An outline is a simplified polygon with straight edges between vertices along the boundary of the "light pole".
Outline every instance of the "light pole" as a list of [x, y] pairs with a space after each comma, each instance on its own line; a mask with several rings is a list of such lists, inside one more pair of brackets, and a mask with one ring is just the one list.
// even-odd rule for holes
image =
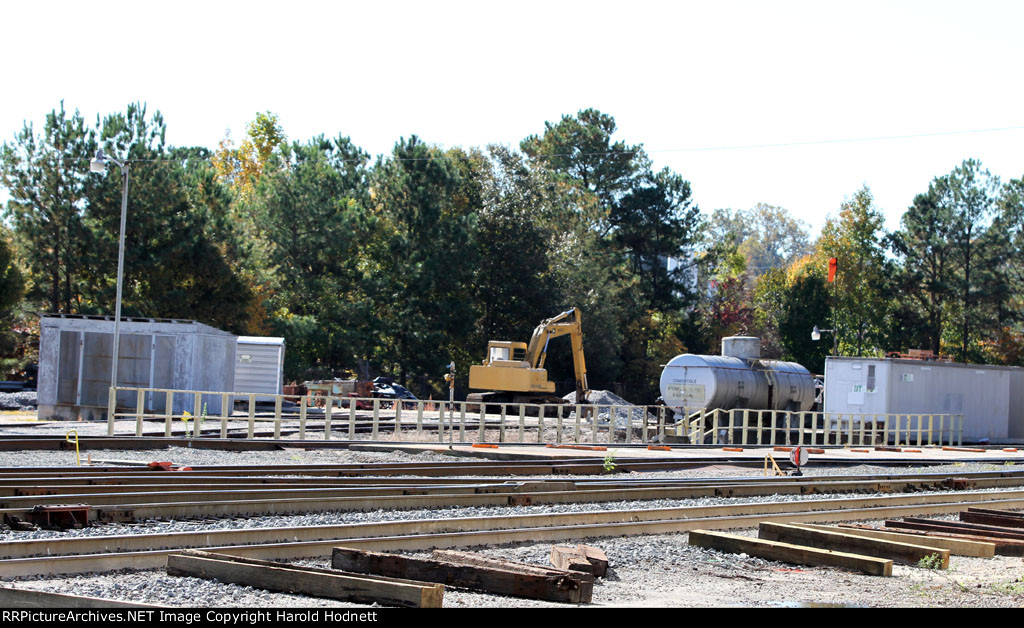
[[116, 388], [117, 384], [119, 344], [119, 327], [121, 315], [123, 272], [128, 191], [129, 175], [129, 165], [127, 160], [121, 161], [104, 155], [102, 149], [98, 149], [94, 158], [90, 163], [90, 170], [95, 173], [104, 173], [106, 169], [106, 161], [109, 160], [119, 167], [122, 173], [123, 185], [120, 225], [115, 314], [111, 376], [111, 388]]
[[838, 356], [837, 347], [837, 342], [838, 338], [835, 329], [820, 329], [815, 325], [812, 330], [811, 337], [813, 341], [819, 341], [821, 337], [821, 332], [831, 332], [833, 336], [833, 345], [832, 356]]

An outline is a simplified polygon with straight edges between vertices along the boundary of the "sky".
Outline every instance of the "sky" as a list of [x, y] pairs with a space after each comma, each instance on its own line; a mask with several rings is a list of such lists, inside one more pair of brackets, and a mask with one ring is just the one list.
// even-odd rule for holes
[[1018, 0], [694, 1], [524, 0], [516, 3], [436, 1], [343, 1], [72, 2], [57, 0], [45, 3], [9, 3], [2, 10], [5, 97], [0, 98], [0, 141], [11, 141], [27, 120], [40, 128], [47, 113], [60, 105], [81, 112], [89, 122], [139, 101], [165, 115], [169, 145], [215, 147], [229, 129], [237, 141], [258, 111], [275, 112], [290, 141], [343, 134], [372, 155], [389, 154], [397, 139], [414, 135], [444, 147], [482, 147], [492, 143], [515, 146], [528, 135], [543, 133], [544, 123], [592, 107], [615, 117], [616, 140], [643, 145], [657, 169], [668, 167], [691, 182], [694, 200], [702, 210], [749, 208], [760, 202], [785, 207], [815, 234], [861, 186], [868, 186], [891, 231], [917, 193], [970, 157], [1004, 180], [1024, 177], [1024, 83], [1019, 79], [1024, 52], [1024, 4]]

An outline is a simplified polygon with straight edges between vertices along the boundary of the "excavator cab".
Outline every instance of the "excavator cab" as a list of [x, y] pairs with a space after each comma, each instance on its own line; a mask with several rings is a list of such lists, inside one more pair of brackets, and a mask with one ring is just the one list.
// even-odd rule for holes
[[496, 362], [521, 362], [526, 360], [527, 344], [520, 342], [496, 341], [490, 341], [488, 344], [488, 355], [483, 363], [484, 365], [493, 364], [497, 366]]

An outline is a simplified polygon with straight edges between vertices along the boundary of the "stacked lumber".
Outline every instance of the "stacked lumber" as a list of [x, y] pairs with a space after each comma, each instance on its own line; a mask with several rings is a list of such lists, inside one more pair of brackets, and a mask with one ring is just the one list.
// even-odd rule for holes
[[388, 606], [438, 608], [442, 606], [444, 586], [434, 583], [350, 573], [335, 570], [304, 567], [195, 550], [185, 550], [168, 556], [166, 570], [168, 575], [197, 577], [282, 592], [370, 604], [375, 603]]
[[756, 538], [727, 533], [702, 530], [689, 531], [689, 543], [694, 546], [734, 553], [742, 553], [766, 559], [800, 565], [841, 567], [879, 576], [891, 576], [893, 561], [879, 558]]
[[490, 593], [576, 604], [592, 602], [594, 574], [499, 559], [463, 551], [435, 550], [430, 558], [422, 558], [342, 547], [335, 547], [332, 556], [332, 567], [349, 572], [399, 578], [409, 578]]
[[861, 527], [841, 527], [799, 523], [782, 524], [770, 522], [760, 522], [757, 538], [719, 532], [697, 530], [689, 532], [689, 543], [696, 546], [734, 553], [742, 553], [762, 558], [801, 565], [839, 567], [863, 572], [870, 575], [891, 576], [893, 562], [911, 565], [929, 564], [942, 569], [948, 568], [950, 555], [993, 556], [994, 546], [980, 542], [949, 539], [934, 541], [930, 538], [906, 535]]
[[931, 538], [951, 539], [991, 544], [996, 555], [1024, 556], [1024, 513], [978, 508], [969, 508], [959, 514], [960, 521], [951, 521], [922, 518], [905, 518], [901, 520], [886, 520], [884, 524], [886, 528], [905, 534], [911, 534]]
[[950, 550], [924, 545], [886, 539], [873, 538], [849, 533], [840, 529], [825, 529], [824, 526], [812, 528], [801, 525], [791, 525], [762, 522], [759, 529], [759, 538], [796, 544], [828, 550], [836, 549], [861, 555], [887, 559], [904, 564], [917, 565], [920, 561], [937, 556], [942, 569], [948, 568]]

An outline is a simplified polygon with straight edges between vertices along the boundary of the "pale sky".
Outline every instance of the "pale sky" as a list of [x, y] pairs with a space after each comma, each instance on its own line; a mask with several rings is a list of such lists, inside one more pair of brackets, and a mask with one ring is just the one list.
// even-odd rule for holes
[[[667, 1], [373, 2], [228, 2], [52, 2], [3, 4], [4, 97], [0, 99], [0, 141], [11, 141], [26, 119], [38, 125], [63, 98], [67, 110], [79, 109], [89, 122], [138, 100], [165, 115], [169, 144], [215, 147], [228, 128], [237, 140], [258, 111], [276, 112], [290, 140], [345, 134], [374, 156], [390, 152], [396, 140], [413, 134], [443, 147], [517, 143], [527, 135], [543, 132], [544, 123], [592, 106], [616, 118], [618, 140], [644, 145], [657, 168], [668, 167], [690, 180], [696, 203], [704, 210], [751, 207], [759, 201], [782, 206], [812, 226], [812, 236], [862, 184], [870, 187], [891, 231], [915, 195], [967, 158], [975, 158], [1003, 180], [1024, 176], [1024, 84], [1020, 79], [1024, 50], [1024, 3], [1017, 1]], [[929, 135], [928, 137], [849, 142], [839, 140]]]

